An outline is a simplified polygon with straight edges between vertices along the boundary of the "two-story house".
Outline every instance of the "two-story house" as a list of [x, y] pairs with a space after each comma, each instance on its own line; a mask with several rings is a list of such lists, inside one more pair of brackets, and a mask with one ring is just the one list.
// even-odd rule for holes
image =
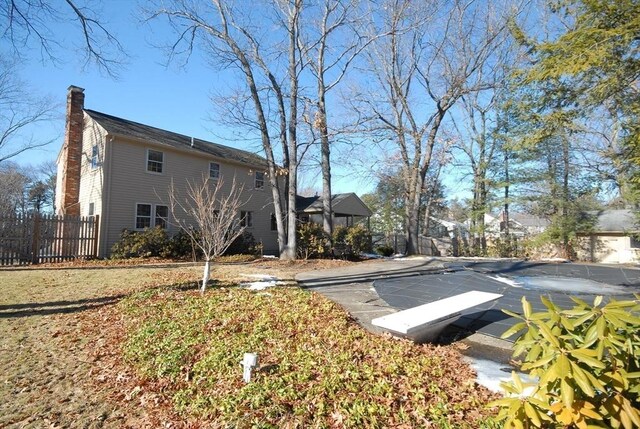
[[108, 256], [113, 245], [119, 238], [123, 229], [136, 230], [157, 226], [167, 228], [169, 233], [177, 232], [169, 205], [169, 188], [172, 182], [179, 193], [186, 193], [187, 181], [198, 182], [205, 175], [215, 180], [222, 180], [225, 187], [230, 187], [234, 179], [242, 189], [242, 199], [245, 203], [238, 215], [257, 242], [261, 242], [265, 253], [277, 253], [278, 249], [270, 185], [266, 177], [267, 163], [265, 159], [253, 153], [205, 141], [116, 117], [84, 108], [84, 89], [73, 86], [68, 89], [65, 139], [57, 160], [58, 174], [55, 206], [58, 214], [81, 215], [86, 216], [99, 215], [98, 256]]

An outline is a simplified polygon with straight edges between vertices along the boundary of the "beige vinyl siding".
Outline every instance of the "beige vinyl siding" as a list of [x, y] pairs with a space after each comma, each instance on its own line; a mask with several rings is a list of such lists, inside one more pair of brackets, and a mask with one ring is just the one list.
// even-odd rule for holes
[[[220, 177], [227, 192], [231, 188], [234, 176], [238, 185], [242, 185], [244, 190], [242, 197], [246, 202], [242, 210], [253, 211], [253, 227], [246, 229], [254, 235], [256, 242], [263, 242], [265, 252], [277, 252], [277, 233], [270, 230], [270, 215], [273, 211], [270, 191], [267, 183], [264, 190], [254, 190], [255, 170], [223, 160], [196, 153], [183, 152], [167, 146], [152, 142], [146, 143], [115, 137], [110, 146], [110, 197], [107, 215], [109, 219], [106, 248], [110, 249], [119, 238], [123, 229], [133, 230], [135, 226], [135, 212], [137, 203], [169, 205], [168, 190], [172, 180], [179, 195], [187, 196], [187, 181], [201, 181], [204, 176], [209, 176], [209, 162], [216, 162], [220, 164]], [[164, 152], [163, 170], [160, 174], [146, 172], [147, 148]], [[169, 212], [169, 232], [174, 234], [178, 230], [176, 226], [171, 224], [174, 214]]]
[[[81, 168], [81, 176], [79, 197], [80, 213], [83, 217], [89, 215], [89, 204], [94, 202], [94, 214], [98, 215], [102, 215], [104, 181], [105, 177], [103, 168], [104, 162], [105, 140], [106, 134], [105, 130], [85, 114], [85, 124], [83, 134], [83, 142]], [[92, 150], [94, 145], [98, 147], [98, 164], [96, 168], [91, 166]]]
[[[102, 243], [105, 237], [103, 226], [105, 220], [103, 214], [105, 191], [105, 173], [104, 168], [105, 162], [105, 153], [106, 131], [85, 113], [84, 118], [83, 143], [82, 147], [81, 174], [79, 196], [80, 216], [89, 216], [89, 207], [92, 202], [94, 206], [93, 214], [100, 216], [101, 224], [99, 230], [99, 243]], [[91, 164], [92, 154], [92, 149], [95, 144], [98, 148], [98, 165], [94, 169]], [[103, 246], [99, 245], [98, 250], [100, 256], [106, 256], [103, 250]]]
[[56, 182], [56, 186], [54, 196], [55, 200], [54, 205], [54, 209], [56, 214], [62, 214], [62, 185], [64, 170], [64, 165], [61, 159], [61, 154], [59, 154], [56, 162], [57, 166]]

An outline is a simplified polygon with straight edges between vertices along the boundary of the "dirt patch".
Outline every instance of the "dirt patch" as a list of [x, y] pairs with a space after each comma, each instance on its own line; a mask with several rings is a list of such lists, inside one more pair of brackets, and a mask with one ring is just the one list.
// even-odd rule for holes
[[[162, 402], [156, 398], [143, 398], [152, 402], [153, 415], [144, 407], [140, 407], [140, 397], [135, 391], [135, 383], [121, 364], [116, 344], [122, 333], [120, 316], [113, 305], [129, 293], [160, 285], [181, 285], [194, 288], [201, 275], [201, 264], [169, 264], [156, 260], [152, 265], [135, 264], [124, 266], [85, 262], [60, 266], [0, 269], [0, 369], [0, 427], [81, 427], [86, 428], [109, 427], [157, 427], [162, 419]], [[219, 264], [214, 266], [213, 278], [222, 281], [246, 280], [245, 274], [268, 274], [284, 280], [293, 280], [295, 273], [352, 264], [344, 261], [306, 261], [282, 262], [275, 260], [262, 260], [256, 262], [240, 264]], [[170, 410], [166, 408], [167, 420], [171, 420]]]

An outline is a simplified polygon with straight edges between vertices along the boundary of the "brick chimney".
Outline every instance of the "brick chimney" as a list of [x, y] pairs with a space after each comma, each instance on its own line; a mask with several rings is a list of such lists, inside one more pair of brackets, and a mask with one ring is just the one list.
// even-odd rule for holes
[[61, 202], [60, 206], [63, 214], [79, 216], [80, 212], [79, 198], [82, 154], [83, 136], [83, 127], [84, 89], [72, 85], [68, 87], [66, 118], [65, 136], [62, 151], [62, 165]]

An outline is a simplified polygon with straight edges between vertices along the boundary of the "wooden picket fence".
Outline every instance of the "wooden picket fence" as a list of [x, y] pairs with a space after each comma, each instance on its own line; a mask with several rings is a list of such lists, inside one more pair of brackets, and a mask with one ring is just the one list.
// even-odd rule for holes
[[76, 259], [88, 259], [97, 257], [97, 253], [99, 225], [99, 216], [69, 216], [29, 214], [25, 215], [0, 216], [0, 265], [24, 265], [66, 261]]

